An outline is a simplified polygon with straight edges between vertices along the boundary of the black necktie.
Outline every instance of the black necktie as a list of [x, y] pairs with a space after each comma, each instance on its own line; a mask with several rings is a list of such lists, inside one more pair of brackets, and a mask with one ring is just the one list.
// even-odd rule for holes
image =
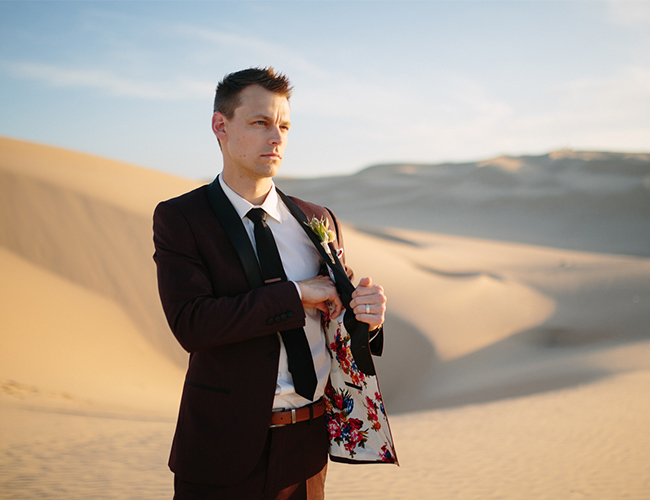
[[[308, 342], [303, 328], [296, 328], [280, 332], [287, 353], [289, 370], [292, 376], [296, 393], [311, 401], [313, 399], [317, 383], [317, 379]], [[266, 222], [267, 213], [261, 208], [253, 208], [247, 213], [247, 217], [254, 223], [254, 233], [258, 258], [264, 280], [266, 284], [283, 281], [287, 281], [287, 279], [273, 235]]]

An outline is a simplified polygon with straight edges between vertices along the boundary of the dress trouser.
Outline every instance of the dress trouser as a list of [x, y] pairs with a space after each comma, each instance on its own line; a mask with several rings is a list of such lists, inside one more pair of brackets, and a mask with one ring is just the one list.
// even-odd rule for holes
[[324, 499], [324, 487], [328, 456], [328, 440], [325, 417], [321, 416], [312, 420], [270, 429], [262, 456], [252, 473], [241, 483], [231, 486], [200, 485], [184, 481], [176, 476], [174, 481], [175, 491], [174, 500], [320, 500]]

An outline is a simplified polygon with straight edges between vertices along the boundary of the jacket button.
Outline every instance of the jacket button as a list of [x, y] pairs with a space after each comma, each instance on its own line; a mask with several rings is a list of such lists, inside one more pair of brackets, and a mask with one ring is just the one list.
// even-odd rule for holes
[[272, 325], [274, 324], [274, 320], [273, 318], [269, 318], [267, 321], [267, 325], [271, 326]]
[[280, 316], [276, 316], [275, 318], [275, 322], [277, 323], [281, 322], [281, 318]]
[[295, 314], [291, 311], [287, 311], [286, 316], [289, 318], [293, 317], [294, 315]]
[[280, 316], [281, 319], [283, 320], [287, 319], [288, 315], [286, 313], [282, 313]]
[[272, 359], [278, 359], [279, 357], [279, 351], [272, 351], [269, 353], [269, 357]]

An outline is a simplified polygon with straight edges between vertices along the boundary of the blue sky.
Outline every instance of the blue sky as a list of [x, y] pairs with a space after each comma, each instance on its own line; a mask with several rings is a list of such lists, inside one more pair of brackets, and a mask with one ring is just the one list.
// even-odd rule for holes
[[37, 2], [0, 0], [0, 135], [81, 151], [197, 179], [210, 179], [221, 169], [220, 153], [209, 127], [214, 88], [224, 74], [247, 67], [271, 65], [289, 75], [296, 87], [291, 101], [293, 126], [281, 173], [294, 176], [314, 176], [350, 173], [375, 163], [460, 161], [482, 159], [503, 154], [536, 154], [563, 148], [650, 152], [650, 1], [527, 1], [267, 1], [261, 2], [193, 1]]

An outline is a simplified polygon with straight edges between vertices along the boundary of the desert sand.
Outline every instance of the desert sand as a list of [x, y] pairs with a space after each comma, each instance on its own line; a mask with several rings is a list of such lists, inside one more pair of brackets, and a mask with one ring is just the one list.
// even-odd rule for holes
[[[376, 362], [401, 466], [349, 466], [331, 463], [326, 490], [328, 499], [649, 499], [650, 491], [650, 155], [561, 151], [534, 157], [508, 157], [457, 165], [382, 165], [349, 176], [320, 179], [277, 179], [284, 191], [331, 207], [343, 221], [347, 258], [357, 277], [370, 276], [385, 287], [389, 306], [385, 355]], [[156, 203], [201, 184], [101, 158], [8, 139], [0, 139], [0, 484], [0, 499], [160, 499], [172, 497], [172, 476], [166, 465], [187, 356], [177, 345], [166, 324], [157, 297], [150, 218]]]

